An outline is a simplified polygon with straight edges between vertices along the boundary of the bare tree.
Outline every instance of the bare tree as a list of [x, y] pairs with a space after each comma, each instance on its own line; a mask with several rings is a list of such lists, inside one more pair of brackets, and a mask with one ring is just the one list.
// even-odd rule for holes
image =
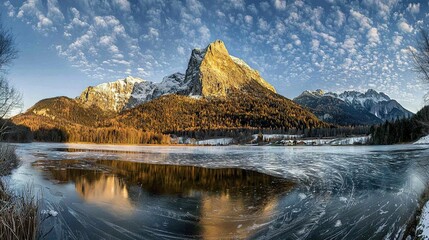
[[[15, 109], [21, 108], [22, 104], [22, 97], [20, 93], [14, 88], [10, 86], [9, 82], [2, 76], [0, 76], [0, 119], [3, 120], [8, 117], [10, 117], [11, 112]], [[0, 136], [6, 133], [7, 127], [7, 121], [2, 121], [0, 125]]]
[[14, 45], [14, 38], [10, 31], [3, 28], [3, 27], [0, 22], [0, 70], [4, 70], [5, 66], [9, 65], [12, 61], [13, 60], [17, 58], [17, 51]]
[[14, 44], [14, 40], [13, 36], [9, 30], [4, 29], [0, 22], [0, 136], [7, 132], [7, 122], [5, 118], [9, 117], [12, 111], [20, 107], [22, 102], [22, 98], [20, 93], [13, 87], [9, 83], [5, 76], [5, 67], [9, 65], [17, 56], [17, 51]]
[[416, 72], [418, 72], [423, 80], [429, 83], [429, 35], [427, 31], [423, 29], [421, 29], [419, 39], [418, 37], [416, 48], [410, 51], [414, 60], [414, 64]]

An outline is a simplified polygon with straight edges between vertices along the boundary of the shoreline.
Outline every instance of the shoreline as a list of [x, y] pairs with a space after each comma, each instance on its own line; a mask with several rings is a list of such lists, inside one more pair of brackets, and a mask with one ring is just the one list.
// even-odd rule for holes
[[420, 233], [418, 232], [418, 228], [420, 225], [423, 212], [425, 205], [429, 203], [429, 187], [428, 185], [418, 200], [418, 206], [416, 210], [412, 216], [410, 216], [410, 220], [405, 229], [404, 234], [402, 240], [407, 240], [409, 235], [412, 239], [416, 239], [416, 238]]

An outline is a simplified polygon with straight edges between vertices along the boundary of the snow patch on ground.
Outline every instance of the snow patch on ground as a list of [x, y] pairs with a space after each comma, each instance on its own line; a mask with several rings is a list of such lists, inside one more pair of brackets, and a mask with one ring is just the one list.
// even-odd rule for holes
[[196, 142], [197, 145], [227, 145], [232, 144], [233, 140], [233, 138], [219, 138], [215, 139], [201, 140]]
[[422, 214], [420, 220], [420, 221], [417, 227], [416, 234], [417, 239], [425, 239], [425, 240], [429, 239], [429, 202], [426, 202], [425, 206], [423, 207]]
[[[361, 136], [359, 137], [338, 138], [322, 139], [309, 139], [297, 140], [296, 144], [299, 145], [331, 145], [335, 146], [340, 145], [347, 145], [364, 144], [368, 144], [371, 137], [369, 136]], [[293, 145], [293, 141], [291, 140], [282, 140], [281, 142], [284, 144], [289, 145]]]
[[178, 137], [176, 140], [178, 144], [183, 144], [198, 145], [215, 146], [224, 145], [228, 145], [233, 144], [233, 138], [219, 138], [202, 140], [198, 140], [191, 138]]
[[428, 135], [426, 136], [425, 136], [421, 138], [417, 141], [413, 144], [423, 144], [421, 145], [425, 144], [429, 144], [429, 135]]
[[342, 138], [333, 140], [330, 144], [331, 145], [346, 145], [363, 144], [367, 144], [369, 141], [371, 137], [369, 136], [360, 136], [362, 137], [358, 137]]
[[[279, 140], [286, 139], [298, 139], [303, 137], [303, 135], [299, 135], [281, 134], [263, 134], [263, 141]], [[256, 141], [258, 137], [258, 134], [254, 134], [252, 135], [253, 139], [252, 141]]]

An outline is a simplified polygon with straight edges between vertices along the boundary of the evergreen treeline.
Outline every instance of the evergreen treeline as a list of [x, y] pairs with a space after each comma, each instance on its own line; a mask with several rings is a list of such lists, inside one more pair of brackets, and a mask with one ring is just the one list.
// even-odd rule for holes
[[47, 129], [41, 128], [33, 131], [34, 140], [44, 142], [44, 141], [51, 142], [86, 142], [97, 143], [120, 144], [170, 144], [170, 137], [167, 135], [151, 132], [147, 132], [131, 128], [90, 128], [81, 126], [77, 127], [60, 129], [55, 128]]
[[120, 125], [110, 126], [109, 127], [97, 126], [95, 121], [92, 126], [88, 126], [72, 122], [66, 119], [47, 116], [35, 115], [29, 115], [19, 116], [14, 120], [22, 125], [15, 125], [11, 127], [9, 133], [4, 135], [2, 140], [25, 142], [31, 141], [52, 142], [83, 142], [121, 144], [170, 144], [170, 139], [169, 135], [147, 131], [140, 130], [135, 128]]
[[229, 129], [274, 129], [283, 130], [295, 128], [300, 129], [328, 127], [329, 125], [319, 120], [307, 110], [287, 99], [279, 95], [271, 93], [259, 96], [252, 94], [242, 94], [238, 93], [227, 98], [195, 99], [185, 96], [173, 95], [169, 95], [156, 99], [120, 114], [115, 121], [127, 126], [133, 126], [139, 129], [148, 130], [165, 133], [169, 133], [189, 131], [193, 132], [218, 130], [225, 131]]
[[409, 142], [416, 141], [421, 137], [428, 134], [429, 130], [429, 106], [426, 106], [409, 119], [405, 119], [397, 120], [394, 122], [386, 122], [382, 124], [371, 127], [370, 131], [372, 135], [372, 144], [391, 144]]

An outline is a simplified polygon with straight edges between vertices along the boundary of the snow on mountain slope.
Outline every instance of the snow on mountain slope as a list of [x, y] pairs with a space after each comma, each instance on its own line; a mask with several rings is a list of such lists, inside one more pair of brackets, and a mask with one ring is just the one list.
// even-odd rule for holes
[[116, 112], [121, 111], [126, 104], [127, 104], [133, 90], [135, 84], [141, 83], [145, 81], [143, 79], [131, 77], [129, 76], [124, 79], [120, 79], [113, 82], [103, 83], [96, 86], [91, 86], [86, 88], [76, 100], [80, 103], [87, 107], [94, 105], [104, 110], [112, 111]]
[[155, 83], [147, 81], [138, 83], [136, 83], [133, 90], [130, 98], [128, 102], [125, 107], [125, 109], [134, 107], [151, 100], [167, 94], [181, 94], [185, 93], [189, 89], [188, 84], [184, 83], [185, 75], [181, 73], [175, 73], [171, 75], [163, 78], [163, 80], [159, 83]]
[[[402, 107], [397, 101], [392, 99], [384, 93], [370, 89], [363, 93], [355, 91], [346, 91], [340, 94], [329, 92], [326, 93], [319, 89], [315, 91], [305, 91], [295, 99], [302, 105], [307, 106], [307, 104], [314, 103], [316, 100], [329, 97], [338, 99], [354, 109], [360, 111], [364, 111], [374, 116], [382, 121], [393, 121], [397, 119], [408, 118], [414, 114]], [[336, 103], [336, 106], [325, 106], [325, 109], [334, 109], [339, 106]], [[328, 112], [321, 114], [319, 111], [319, 115], [323, 116], [325, 114], [333, 115], [332, 113]]]
[[363, 107], [365, 107], [372, 103], [377, 103], [385, 101], [389, 101], [391, 100], [388, 96], [381, 92], [379, 93], [372, 89], [367, 90], [367, 92], [363, 93], [355, 91], [346, 91], [336, 96], [338, 98], [350, 104], [356, 105], [360, 105]]

